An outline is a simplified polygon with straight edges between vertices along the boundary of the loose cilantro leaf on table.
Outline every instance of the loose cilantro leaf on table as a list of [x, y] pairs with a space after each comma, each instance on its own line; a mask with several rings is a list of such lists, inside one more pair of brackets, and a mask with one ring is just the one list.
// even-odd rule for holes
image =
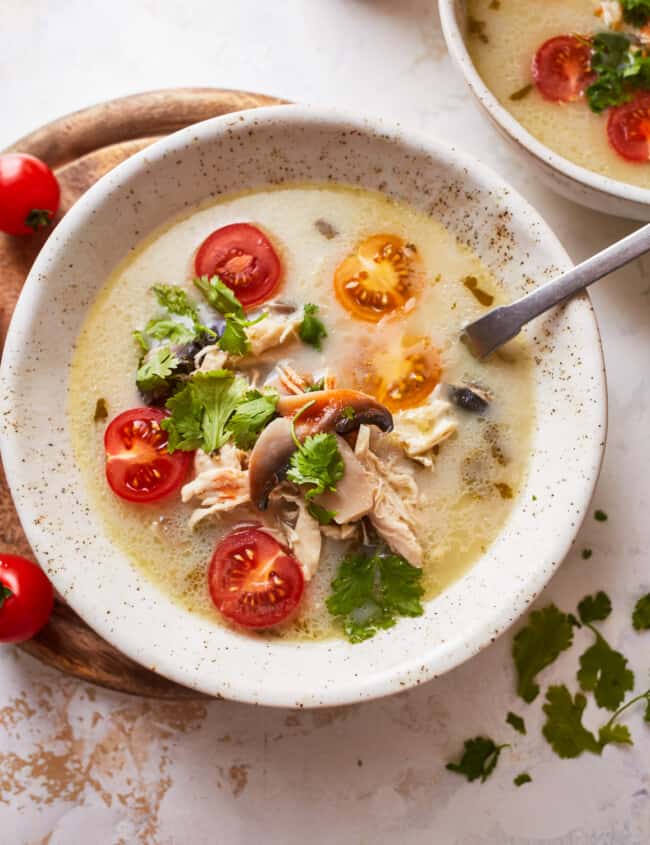
[[298, 328], [298, 335], [303, 342], [314, 347], [320, 351], [322, 347], [322, 341], [328, 334], [323, 322], [318, 317], [319, 308], [316, 304], [307, 303], [304, 307], [304, 314], [303, 319]]
[[633, 741], [629, 730], [627, 726], [616, 723], [616, 721], [624, 711], [640, 701], [646, 700], [646, 707], [645, 720], [650, 722], [650, 690], [646, 690], [645, 692], [634, 697], [618, 708], [606, 724], [599, 729], [599, 739], [602, 748], [609, 743], [626, 744], [633, 745]]
[[506, 723], [507, 723], [515, 730], [520, 733], [524, 735], [527, 733], [524, 719], [516, 714], [512, 712], [508, 712], [506, 719]]
[[595, 643], [580, 656], [580, 669], [577, 675], [581, 688], [586, 691], [593, 691], [598, 705], [613, 711], [621, 704], [627, 692], [634, 688], [634, 675], [627, 667], [628, 660], [619, 652], [611, 648], [607, 642], [592, 623], [596, 621], [604, 621], [610, 615], [612, 607], [610, 599], [602, 590], [595, 595], [586, 597], [578, 604], [578, 611], [581, 621], [592, 631], [596, 638]]
[[371, 637], [380, 629], [389, 628], [396, 624], [398, 615], [413, 617], [422, 615], [423, 611], [421, 601], [424, 591], [421, 583], [422, 571], [412, 566], [400, 555], [384, 553], [365, 554], [360, 552], [348, 555], [342, 561], [337, 574], [331, 585], [332, 592], [326, 603], [330, 613], [341, 620], [348, 639], [354, 643], [361, 642]]
[[627, 666], [628, 661], [621, 653], [612, 649], [602, 636], [589, 624], [596, 637], [596, 641], [580, 658], [580, 669], [576, 675], [582, 690], [593, 691], [597, 704], [601, 707], [611, 710], [616, 710], [625, 697], [625, 692], [634, 689], [634, 674]]
[[594, 517], [596, 521], [602, 522], [606, 522], [608, 519], [608, 517], [607, 513], [601, 510], [596, 510], [594, 513]]
[[632, 622], [634, 629], [638, 631], [646, 630], [650, 630], [650, 593], [649, 593], [638, 600], [633, 611]]
[[263, 393], [257, 390], [249, 390], [245, 395], [243, 401], [238, 405], [229, 420], [227, 426], [228, 430], [232, 433], [235, 444], [241, 449], [248, 450], [254, 445], [259, 434], [275, 416], [279, 395], [274, 392], [267, 392]]
[[209, 277], [203, 276], [194, 279], [194, 284], [203, 294], [211, 306], [221, 313], [225, 319], [224, 331], [218, 341], [218, 345], [223, 351], [236, 356], [243, 356], [250, 351], [251, 346], [245, 329], [260, 322], [267, 317], [268, 311], [252, 320], [248, 320], [243, 307], [231, 289], [221, 281], [218, 276]]
[[248, 383], [243, 378], [237, 377], [230, 370], [218, 370], [206, 373], [196, 372], [182, 389], [167, 401], [166, 407], [171, 411], [171, 416], [162, 421], [161, 425], [168, 433], [168, 451], [183, 450], [187, 451], [201, 448], [208, 453], [220, 448], [231, 438], [232, 432], [226, 427], [231, 416], [239, 404], [243, 401], [248, 390]]
[[611, 612], [612, 608], [611, 602], [608, 596], [602, 591], [599, 592], [593, 596], [586, 596], [578, 605], [578, 612], [581, 622], [586, 625], [595, 621], [603, 621], [607, 619]]
[[448, 770], [464, 776], [469, 782], [479, 779], [483, 782], [490, 776], [496, 767], [502, 750], [510, 746], [506, 744], [496, 745], [492, 739], [485, 737], [479, 736], [465, 741], [463, 755], [458, 763], [449, 762], [446, 766]]
[[543, 710], [547, 718], [542, 730], [544, 736], [551, 745], [556, 754], [562, 758], [575, 758], [585, 751], [597, 754], [601, 753], [601, 747], [595, 736], [582, 725], [582, 715], [587, 703], [584, 695], [577, 693], [574, 699], [565, 685], [555, 685], [548, 689]]
[[646, 708], [644, 715], [644, 721], [650, 724], [650, 694], [647, 699], [647, 703]]
[[515, 786], [519, 787], [525, 784], [532, 782], [532, 777], [526, 772], [522, 772], [513, 779], [513, 782]]
[[621, 4], [623, 11], [624, 21], [636, 27], [644, 27], [650, 20], [650, 0], [621, 0]]
[[168, 346], [159, 346], [151, 349], [142, 360], [136, 374], [136, 382], [138, 389], [144, 393], [152, 394], [165, 387], [167, 380], [172, 374], [180, 362]]
[[561, 652], [569, 648], [573, 640], [573, 626], [569, 616], [558, 609], [554, 604], [530, 613], [528, 625], [521, 629], [514, 638], [512, 652], [518, 676], [517, 692], [524, 700], [530, 703], [536, 698], [539, 692], [539, 686], [535, 681], [536, 675], [555, 660]]
[[0, 609], [4, 605], [5, 601], [13, 595], [13, 592], [0, 581]]

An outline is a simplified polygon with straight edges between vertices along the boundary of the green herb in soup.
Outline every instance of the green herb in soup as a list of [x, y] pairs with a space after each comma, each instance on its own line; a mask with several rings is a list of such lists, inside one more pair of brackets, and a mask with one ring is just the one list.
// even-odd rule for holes
[[[91, 310], [78, 341], [71, 382], [70, 415], [76, 455], [99, 514], [112, 538], [172, 599], [210, 620], [263, 636], [312, 638], [342, 635], [355, 644], [424, 613], [426, 600], [435, 596], [484, 553], [501, 530], [525, 477], [534, 407], [531, 363], [523, 339], [513, 344], [507, 360], [476, 361], [459, 341], [461, 326], [504, 298], [497, 280], [434, 219], [379, 195], [347, 188], [298, 186], [231, 197], [196, 211], [160, 232], [114, 274]], [[103, 397], [106, 420], [94, 414], [97, 393]]]

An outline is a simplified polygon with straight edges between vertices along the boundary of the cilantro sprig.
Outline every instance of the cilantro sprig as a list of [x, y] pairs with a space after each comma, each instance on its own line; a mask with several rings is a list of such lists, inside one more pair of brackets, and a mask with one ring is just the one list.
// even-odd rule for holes
[[178, 358], [167, 344], [151, 348], [142, 359], [136, 374], [136, 383], [139, 390], [143, 393], [154, 397], [159, 393], [167, 390], [169, 378], [173, 375], [180, 362]]
[[235, 409], [227, 424], [227, 428], [232, 434], [236, 445], [241, 449], [248, 450], [254, 445], [260, 433], [271, 421], [276, 415], [277, 404], [280, 396], [276, 391], [261, 392], [257, 390], [248, 390], [244, 396], [243, 400]]
[[329, 612], [342, 622], [344, 631], [350, 642], [359, 643], [375, 635], [378, 630], [390, 628], [396, 624], [398, 616], [417, 617], [424, 613], [421, 602], [424, 592], [421, 582], [422, 571], [412, 566], [403, 558], [396, 554], [377, 552], [359, 552], [348, 555], [342, 560], [338, 572], [331, 585], [332, 592], [326, 603]]
[[316, 496], [328, 491], [335, 492], [338, 481], [344, 476], [345, 466], [334, 434], [322, 432], [308, 436], [301, 442], [296, 433], [295, 425], [300, 416], [314, 404], [314, 399], [304, 405], [293, 418], [291, 426], [291, 434], [297, 450], [292, 454], [287, 475], [288, 480], [300, 486], [306, 487], [305, 498], [309, 501], [313, 500]]
[[221, 448], [232, 436], [232, 432], [228, 428], [228, 422], [236, 409], [245, 399], [249, 386], [247, 381], [227, 369], [195, 373], [182, 389], [169, 399], [165, 405], [172, 414], [161, 422], [161, 427], [168, 432], [167, 450], [171, 453], [177, 450], [190, 451], [200, 448], [209, 453]]
[[650, 20], [650, 0], [621, 0], [621, 4], [623, 12], [624, 21], [636, 27], [644, 27]]
[[143, 331], [134, 332], [135, 339], [145, 352], [152, 347], [152, 340], [163, 341], [174, 344], [190, 343], [200, 336], [216, 337], [216, 333], [202, 323], [196, 305], [190, 299], [186, 291], [181, 286], [158, 284], [151, 288], [163, 312], [149, 320]]
[[218, 341], [219, 348], [232, 355], [239, 356], [246, 355], [252, 348], [245, 329], [258, 323], [268, 316], [268, 312], [264, 312], [256, 318], [251, 320], [247, 319], [243, 306], [229, 287], [217, 276], [202, 276], [194, 279], [194, 284], [202, 293], [210, 305], [222, 314], [225, 320], [224, 330]]
[[316, 304], [308, 303], [304, 307], [304, 314], [303, 319], [298, 328], [298, 334], [300, 338], [304, 343], [312, 346], [320, 351], [322, 347], [322, 341], [328, 334], [324, 324], [318, 316], [319, 308]]
[[[595, 35], [591, 42], [591, 69], [597, 78], [586, 90], [587, 101], [593, 112], [600, 113], [610, 107], [627, 102], [632, 98], [634, 91], [640, 88], [650, 88], [650, 57], [644, 49], [623, 33], [603, 32]], [[646, 9], [650, 9], [650, 3], [645, 3]]]

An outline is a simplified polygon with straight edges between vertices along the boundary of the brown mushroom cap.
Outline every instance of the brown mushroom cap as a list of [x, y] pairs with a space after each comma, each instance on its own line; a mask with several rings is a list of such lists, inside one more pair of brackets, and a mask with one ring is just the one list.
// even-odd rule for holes
[[251, 500], [258, 509], [265, 510], [268, 504], [268, 499], [272, 489], [285, 478], [291, 457], [296, 448], [291, 431], [292, 419], [304, 406], [309, 405], [296, 422], [296, 435], [302, 439], [318, 432], [333, 432], [345, 434], [358, 429], [361, 424], [375, 425], [384, 432], [392, 430], [393, 424], [392, 416], [386, 408], [367, 394], [357, 391], [340, 389], [319, 391], [298, 395], [281, 397], [276, 408], [281, 416], [272, 421], [262, 432], [254, 447], [249, 459], [249, 487]]
[[339, 434], [345, 434], [357, 430], [363, 424], [376, 426], [383, 432], [391, 431], [393, 427], [393, 419], [389, 410], [371, 396], [360, 391], [344, 389], [331, 389], [281, 397], [278, 403], [277, 410], [280, 415], [292, 417], [306, 405], [310, 405], [299, 418], [296, 424], [298, 433], [304, 436], [304, 429], [308, 435], [321, 431], [334, 431]]

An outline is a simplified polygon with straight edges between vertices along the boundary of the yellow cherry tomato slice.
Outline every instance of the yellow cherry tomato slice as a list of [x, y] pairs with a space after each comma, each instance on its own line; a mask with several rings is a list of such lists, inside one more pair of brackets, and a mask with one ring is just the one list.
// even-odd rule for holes
[[399, 350], [386, 350], [376, 353], [361, 378], [361, 387], [394, 413], [399, 411], [416, 407], [424, 403], [432, 391], [440, 381], [442, 369], [438, 352], [431, 344], [428, 338], [416, 338], [405, 341]]
[[375, 323], [398, 310], [417, 293], [421, 285], [421, 270], [417, 252], [412, 245], [407, 245], [400, 237], [389, 234], [377, 234], [363, 241], [352, 255], [348, 256], [336, 269], [334, 277], [335, 292], [340, 303], [356, 318]]

